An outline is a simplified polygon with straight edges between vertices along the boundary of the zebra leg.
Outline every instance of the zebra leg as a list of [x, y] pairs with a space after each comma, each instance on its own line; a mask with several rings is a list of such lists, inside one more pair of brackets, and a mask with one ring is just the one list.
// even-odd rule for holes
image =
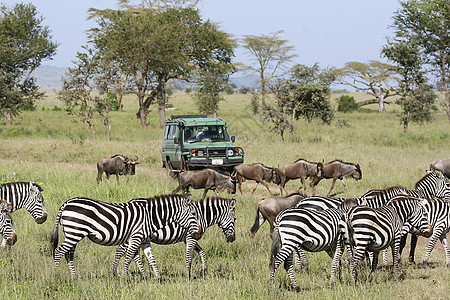
[[201, 259], [202, 263], [204, 278], [208, 277], [207, 276], [207, 270], [206, 255], [204, 251], [197, 242], [196, 242], [194, 250], [198, 253]]
[[198, 242], [194, 239], [192, 237], [189, 233], [186, 238], [186, 264], [188, 276], [189, 281], [191, 277], [191, 271], [190, 273], [192, 261], [193, 257], [193, 253], [195, 246], [197, 243]]
[[359, 262], [363, 257], [366, 251], [366, 247], [362, 246], [356, 246], [354, 249], [352, 259], [350, 263], [350, 268], [352, 280], [352, 282], [355, 286], [357, 281], [357, 276], [356, 267]]
[[411, 234], [411, 243], [410, 247], [409, 262], [414, 263], [415, 259], [415, 249], [417, 245], [418, 237], [417, 235], [413, 234]]
[[291, 252], [289, 256], [285, 259], [284, 263], [284, 267], [291, 281], [293, 287], [296, 292], [300, 293], [301, 291], [301, 290], [299, 286], [294, 273], [293, 258], [294, 252]]
[[113, 263], [112, 264], [112, 270], [113, 276], [117, 276], [117, 268], [121, 257], [126, 253], [126, 249], [127, 245], [125, 244], [124, 244], [117, 247]]
[[[81, 239], [69, 242], [67, 239], [55, 250], [54, 255], [54, 267], [55, 269], [59, 267], [62, 257], [65, 256], [68, 263], [69, 264], [69, 262], [68, 257], [69, 259], [68, 252], [69, 252], [73, 249], [74, 252], [77, 244], [84, 236]], [[76, 276], [75, 270], [73, 266], [73, 253], [72, 256], [72, 267], [69, 265], [69, 269], [72, 275]]]
[[284, 249], [282, 245], [282, 248], [277, 254], [275, 257], [273, 265], [270, 266], [270, 270], [269, 281], [272, 282], [274, 281], [274, 277], [277, 270], [280, 264], [286, 260], [289, 255], [290, 257], [291, 253], [295, 250], [291, 247], [285, 247]]
[[309, 263], [306, 254], [304, 250], [300, 248], [298, 248], [296, 249], [295, 262], [295, 271], [299, 272], [300, 271], [303, 269], [306, 272], [310, 271], [309, 270]]
[[68, 266], [68, 267], [73, 278], [75, 278], [77, 277], [74, 265], [74, 255], [76, 247], [76, 245], [74, 245], [70, 250], [66, 252], [65, 256]]
[[132, 259], [139, 253], [139, 248], [142, 243], [142, 242], [141, 238], [130, 238], [128, 244], [129, 242], [126, 252], [125, 260], [123, 268], [123, 276], [124, 276], [129, 273], [128, 272], [129, 267]]
[[[441, 235], [442, 233], [442, 229], [440, 228], [435, 228], [429, 243], [427, 247], [427, 250], [425, 256], [423, 260], [423, 264], [427, 265], [428, 263], [429, 258], [434, 247], [438, 239]], [[445, 232], [444, 235], [445, 237]], [[442, 242], [442, 239], [441, 240]], [[446, 252], [447, 254], [447, 251]]]
[[150, 242], [144, 242], [141, 246], [148, 261], [153, 270], [155, 276], [159, 281], [161, 278], [160, 274], [156, 266], [156, 262], [152, 253], [151, 246]]
[[339, 239], [338, 239], [335, 252], [332, 261], [332, 268], [330, 282], [331, 285], [334, 285], [336, 280], [336, 270], [338, 271], [339, 281], [341, 281], [341, 258], [343, 253], [344, 247], [343, 241]]
[[[369, 282], [371, 282], [373, 278], [373, 275], [375, 271], [378, 264], [378, 262], [379, 252], [377, 251], [375, 252], [373, 252], [373, 256], [371, 268], [371, 271], [368, 278]], [[383, 253], [384, 255], [384, 252]]]
[[[388, 248], [384, 249], [382, 253], [383, 255], [383, 265], [386, 266], [388, 265], [388, 249], [386, 249]], [[373, 264], [373, 261], [372, 262]]]
[[399, 267], [400, 257], [399, 252], [400, 238], [396, 238], [393, 243], [391, 247], [392, 247], [392, 253], [394, 270], [394, 274], [396, 278], [399, 278]]
[[443, 233], [440, 237], [440, 240], [444, 248], [446, 256], [446, 265], [448, 269], [450, 266], [450, 249], [448, 243], [448, 241], [446, 237], [446, 234]]

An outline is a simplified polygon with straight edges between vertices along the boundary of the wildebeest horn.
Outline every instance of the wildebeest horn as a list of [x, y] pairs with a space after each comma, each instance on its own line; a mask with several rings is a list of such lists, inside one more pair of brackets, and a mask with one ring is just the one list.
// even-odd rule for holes
[[135, 157], [135, 161], [139, 160], [138, 159], [138, 156], [136, 155], [135, 154], [136, 159]]

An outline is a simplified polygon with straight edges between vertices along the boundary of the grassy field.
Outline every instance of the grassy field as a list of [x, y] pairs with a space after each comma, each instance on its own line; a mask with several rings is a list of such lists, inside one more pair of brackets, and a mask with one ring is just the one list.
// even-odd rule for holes
[[[148, 128], [142, 128], [135, 116], [137, 109], [136, 100], [130, 96], [125, 99], [124, 111], [111, 113], [112, 140], [108, 142], [100, 120], [96, 121], [97, 141], [93, 141], [88, 127], [61, 111], [52, 111], [55, 105], [62, 108], [53, 91], [47, 91], [48, 97], [39, 103], [36, 111], [24, 113], [14, 120], [14, 126], [0, 125], [0, 173], [2, 182], [31, 180], [41, 184], [49, 217], [43, 225], [37, 225], [25, 209], [13, 213], [18, 240], [11, 251], [0, 252], [0, 297], [4, 299], [182, 299], [284, 299], [296, 297], [310, 299], [447, 299], [450, 285], [450, 272], [445, 266], [445, 256], [440, 246], [432, 252], [430, 267], [401, 263], [401, 279], [395, 279], [390, 268], [379, 268], [372, 283], [367, 282], [368, 269], [362, 267], [359, 272], [361, 283], [357, 288], [350, 284], [348, 268], [343, 269], [343, 282], [333, 287], [329, 284], [331, 260], [325, 253], [309, 253], [310, 273], [297, 273], [299, 284], [304, 290], [301, 297], [290, 290], [290, 282], [284, 269], [279, 267], [274, 285], [268, 284], [270, 240], [268, 225], [264, 225], [254, 238], [250, 240], [250, 228], [253, 223], [256, 203], [268, 194], [264, 187], [259, 187], [254, 196], [250, 196], [254, 182], [244, 182], [244, 195], [237, 194], [236, 242], [228, 244], [217, 226], [210, 228], [200, 242], [207, 255], [209, 278], [202, 279], [200, 258], [195, 253], [192, 271], [193, 279], [188, 282], [184, 262], [185, 244], [167, 246], [153, 245], [154, 254], [163, 279], [161, 283], [152, 278], [143, 280], [133, 262], [128, 277], [113, 278], [110, 268], [116, 247], [103, 247], [86, 240], [79, 243], [75, 256], [75, 265], [80, 278], [72, 280], [64, 260], [59, 269], [54, 271], [49, 242], [49, 238], [57, 211], [63, 202], [71, 197], [84, 196], [111, 202], [125, 202], [136, 197], [147, 197], [170, 192], [178, 185], [174, 179], [170, 179], [161, 167], [160, 149], [162, 132], [155, 110], [150, 115]], [[348, 191], [337, 181], [334, 191], [338, 197], [358, 197], [369, 189], [400, 185], [413, 189], [415, 182], [422, 178], [432, 161], [449, 157], [450, 126], [445, 115], [437, 115], [433, 123], [422, 126], [411, 126], [405, 135], [395, 114], [400, 109], [394, 105], [387, 106], [387, 114], [379, 115], [375, 104], [362, 111], [338, 115], [329, 127], [315, 122], [308, 124], [301, 120], [297, 122], [294, 134], [289, 142], [284, 142], [250, 113], [250, 95], [230, 95], [221, 105], [219, 116], [228, 121], [230, 133], [236, 136], [236, 144], [244, 148], [246, 163], [261, 162], [269, 166], [277, 166], [302, 158], [313, 161], [329, 161], [335, 159], [360, 163], [364, 175], [361, 181], [346, 180]], [[127, 186], [123, 177], [119, 185], [112, 179], [109, 187], [106, 183], [96, 184], [96, 163], [99, 159], [116, 154], [138, 155], [140, 164]], [[195, 113], [195, 106], [188, 95], [180, 93], [172, 96], [170, 102], [180, 109], [175, 114]], [[316, 189], [319, 194], [326, 194], [332, 181], [323, 180]], [[416, 259], [419, 263], [424, 256], [426, 240], [422, 240], [416, 253]], [[299, 181], [290, 181], [286, 187], [290, 192], [297, 189]], [[363, 94], [354, 94], [358, 101], [368, 98]], [[202, 191], [193, 191], [194, 197], [199, 197]], [[271, 191], [278, 193], [278, 188], [272, 184]]]

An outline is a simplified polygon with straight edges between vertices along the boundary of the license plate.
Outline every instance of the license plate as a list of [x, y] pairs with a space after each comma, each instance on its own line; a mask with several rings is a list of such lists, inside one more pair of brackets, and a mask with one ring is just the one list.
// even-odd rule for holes
[[223, 165], [223, 159], [212, 159], [212, 165]]

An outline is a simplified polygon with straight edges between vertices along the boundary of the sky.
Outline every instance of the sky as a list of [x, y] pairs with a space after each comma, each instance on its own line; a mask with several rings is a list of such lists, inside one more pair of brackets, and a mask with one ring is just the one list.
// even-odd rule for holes
[[[309, 66], [318, 63], [321, 68], [332, 67], [342, 68], [346, 62], [354, 61], [365, 62], [372, 60], [387, 61], [379, 55], [387, 36], [392, 36], [391, 24], [393, 15], [400, 7], [398, 0], [379, 0], [375, 1], [363, 0], [225, 0], [202, 0], [198, 6], [202, 18], [218, 24], [220, 30], [227, 32], [235, 38], [241, 38], [245, 35], [268, 35], [283, 30], [280, 38], [287, 40], [287, 45], [294, 46], [296, 57], [293, 62]], [[86, 30], [96, 26], [95, 22], [87, 20], [87, 10], [92, 7], [99, 9], [118, 9], [116, 0], [22, 0], [23, 3], [32, 3], [44, 18], [43, 25], [48, 26], [55, 41], [59, 44], [56, 55], [49, 61], [44, 61], [42, 65], [62, 67], [70, 67], [78, 51], [82, 50], [81, 46], [87, 44]], [[241, 47], [235, 50], [235, 62], [251, 63], [251, 58]], [[10, 7], [20, 1], [0, 0], [0, 2]]]

